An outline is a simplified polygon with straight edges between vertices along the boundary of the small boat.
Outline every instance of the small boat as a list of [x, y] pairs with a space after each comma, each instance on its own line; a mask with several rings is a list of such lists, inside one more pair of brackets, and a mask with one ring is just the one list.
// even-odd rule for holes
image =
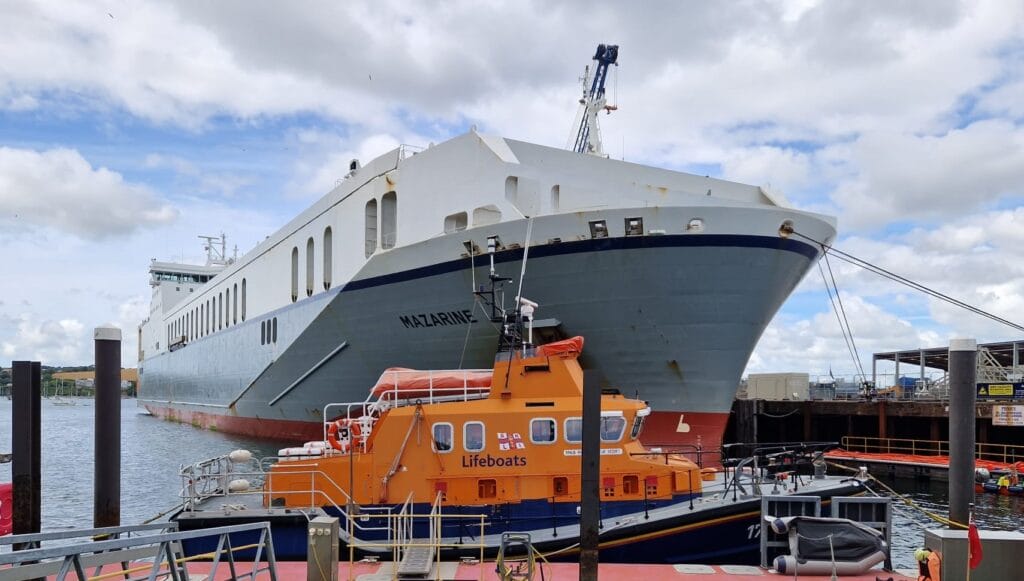
[[1022, 485], [1017, 467], [1024, 463], [1008, 464], [1009, 468], [990, 469], [984, 468], [975, 468], [975, 493], [989, 493], [1007, 496], [1024, 496], [1024, 485]]
[[[185, 508], [174, 517], [182, 531], [263, 519], [271, 522], [277, 559], [306, 559], [307, 520], [318, 515], [340, 518], [339, 547], [344, 556], [391, 558], [400, 539], [435, 548], [444, 559], [496, 557], [508, 533], [527, 534], [531, 546], [549, 559], [577, 559], [581, 533], [583, 373], [578, 361], [584, 342], [582, 336], [534, 347], [518, 332], [509, 332], [491, 370], [429, 372], [401, 369], [387, 369], [365, 400], [326, 406], [323, 440], [281, 450], [277, 458], [256, 460], [241, 452], [201, 462], [182, 470]], [[725, 463], [726, 469], [702, 467], [682, 454], [645, 447], [638, 438], [651, 411], [646, 402], [605, 390], [600, 397], [600, 559], [610, 562], [677, 563], [750, 563], [758, 560], [761, 494], [831, 497], [865, 492], [860, 479], [824, 475], [820, 449], [762, 451], [749, 458]], [[199, 554], [214, 548], [198, 542], [185, 546], [187, 553]], [[814, 460], [820, 470], [813, 477], [801, 474]]]

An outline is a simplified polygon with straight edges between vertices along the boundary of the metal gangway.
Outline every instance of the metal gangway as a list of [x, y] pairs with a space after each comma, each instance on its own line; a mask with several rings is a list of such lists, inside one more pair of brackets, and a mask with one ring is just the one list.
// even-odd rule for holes
[[[79, 581], [108, 579], [139, 580], [171, 579], [175, 581], [188, 581], [197, 577], [188, 570], [188, 563], [198, 560], [210, 561], [207, 579], [214, 579], [223, 562], [233, 579], [256, 579], [258, 574], [268, 573], [271, 581], [278, 580], [269, 522], [259, 522], [230, 526], [184, 531], [178, 530], [177, 523], [167, 523], [71, 530], [0, 537], [0, 549], [7, 547], [8, 551], [0, 552], [0, 581], [24, 581], [52, 576], [57, 581], [74, 578]], [[181, 544], [184, 540], [216, 537], [216, 550], [185, 558]], [[254, 557], [246, 556], [243, 567], [234, 559], [237, 551], [253, 551]], [[232, 542], [233, 538], [258, 536], [255, 542], [237, 545]], [[67, 543], [46, 547], [43, 543]]]

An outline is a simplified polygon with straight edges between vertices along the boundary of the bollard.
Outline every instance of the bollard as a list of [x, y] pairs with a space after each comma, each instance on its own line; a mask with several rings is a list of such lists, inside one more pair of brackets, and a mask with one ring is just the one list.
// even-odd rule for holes
[[966, 525], [969, 518], [969, 505], [974, 502], [975, 436], [976, 369], [977, 345], [975, 339], [952, 339], [949, 346], [949, 387], [950, 395], [949, 418], [949, 517], [952, 521]]
[[600, 470], [600, 451], [601, 391], [599, 385], [593, 382], [584, 382], [583, 397], [581, 468], [581, 506], [579, 579], [583, 581], [593, 581], [597, 579], [599, 559], [598, 551], [599, 539], [600, 504], [599, 488]]
[[120, 424], [121, 330], [115, 327], [99, 327], [94, 330], [95, 366], [95, 388], [94, 495], [94, 528], [120, 526]]
[[[41, 520], [41, 465], [40, 461], [41, 385], [41, 366], [39, 362], [13, 361], [12, 366], [12, 450], [13, 460], [12, 473], [14, 500], [13, 534], [28, 534], [40, 532]], [[34, 548], [32, 544], [19, 544], [12, 547], [17, 550]]]

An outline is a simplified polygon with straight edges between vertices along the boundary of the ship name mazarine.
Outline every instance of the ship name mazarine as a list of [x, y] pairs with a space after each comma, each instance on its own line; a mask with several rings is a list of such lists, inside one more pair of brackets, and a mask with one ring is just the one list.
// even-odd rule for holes
[[464, 309], [460, 311], [452, 311], [421, 314], [400, 315], [399, 319], [405, 328], [428, 327], [460, 325], [478, 322], [470, 309]]

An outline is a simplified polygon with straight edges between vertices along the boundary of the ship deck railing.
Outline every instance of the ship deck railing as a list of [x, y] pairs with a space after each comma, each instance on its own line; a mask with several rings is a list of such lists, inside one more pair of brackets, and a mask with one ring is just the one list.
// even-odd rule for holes
[[[950, 452], [950, 444], [948, 440], [933, 440], [890, 438], [851, 436], [844, 436], [841, 440], [841, 447], [846, 451], [886, 454], [901, 454], [927, 456], [948, 456]], [[975, 443], [975, 459], [1010, 464], [1024, 460], [1024, 445], [981, 443]]]

